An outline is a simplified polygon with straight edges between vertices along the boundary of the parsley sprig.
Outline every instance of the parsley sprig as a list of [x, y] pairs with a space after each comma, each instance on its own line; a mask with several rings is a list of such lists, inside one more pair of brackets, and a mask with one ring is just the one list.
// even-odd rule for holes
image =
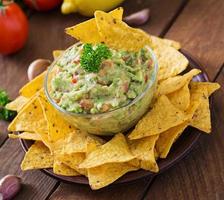
[[14, 111], [7, 110], [5, 107], [6, 104], [10, 102], [10, 100], [7, 94], [4, 90], [0, 90], [0, 119], [3, 120], [10, 121], [16, 116], [16, 112]]
[[93, 48], [92, 44], [84, 44], [83, 49], [83, 50], [80, 61], [81, 65], [82, 68], [88, 72], [92, 72], [97, 73], [99, 70], [101, 64], [103, 60], [103, 59], [107, 59], [111, 57], [112, 56], [111, 52], [107, 46], [103, 44], [98, 44], [95, 49]]

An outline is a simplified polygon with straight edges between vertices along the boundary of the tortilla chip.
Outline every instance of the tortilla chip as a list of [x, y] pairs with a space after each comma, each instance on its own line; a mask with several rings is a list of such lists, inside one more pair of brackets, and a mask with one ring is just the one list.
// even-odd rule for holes
[[184, 113], [184, 112], [175, 107], [164, 94], [163, 96], [162, 96], [158, 99], [151, 111], [148, 112], [138, 123], [135, 128], [128, 137], [130, 139], [139, 139], [145, 137], [159, 134], [169, 129], [182, 123], [188, 119], [188, 118]]
[[167, 95], [168, 94], [176, 91], [181, 88], [185, 85], [189, 83], [192, 78], [201, 72], [200, 70], [196, 69], [192, 69], [192, 70], [182, 76], [179, 76], [171, 77], [159, 83], [157, 92], [157, 96], [163, 95]]
[[60, 161], [57, 157], [58, 156], [55, 156], [54, 161], [53, 168], [53, 172], [56, 174], [66, 176], [76, 176], [80, 175], [77, 171], [71, 168]]
[[87, 136], [88, 136], [86, 133], [79, 130], [76, 130], [76, 131], [69, 133], [64, 140], [62, 144], [58, 144], [60, 141], [56, 143], [56, 146], [62, 146], [59, 159], [60, 159], [61, 162], [74, 169], [81, 174], [86, 175], [87, 173], [85, 169], [79, 169], [79, 164], [82, 163], [85, 158], [86, 148], [86, 144]]
[[60, 56], [61, 56], [64, 51], [65, 50], [55, 50], [52, 52], [54, 60], [56, 59]]
[[211, 133], [211, 118], [209, 106], [209, 101], [208, 96], [204, 96], [204, 97], [200, 103], [200, 104], [194, 114], [192, 119], [190, 123], [190, 126], [194, 127], [206, 133]]
[[134, 157], [131, 153], [129, 149], [125, 138], [123, 134], [119, 133], [120, 134], [116, 134], [112, 139], [89, 154], [87, 156], [83, 163], [81, 163], [79, 167], [82, 168], [90, 168], [95, 167], [108, 163], [117, 163], [126, 162], [131, 160], [135, 158]]
[[177, 126], [173, 127], [166, 131], [161, 133], [159, 136], [159, 138], [156, 142], [156, 149], [158, 154], [160, 158], [166, 158], [173, 144], [185, 129], [188, 125], [188, 122], [184, 122], [184, 123]]
[[[92, 189], [96, 190], [106, 186], [113, 182], [126, 173], [130, 171], [136, 170], [139, 168], [129, 164], [129, 162], [125, 163], [110, 163], [106, 164], [96, 167], [87, 169], [88, 175], [89, 183]], [[87, 139], [87, 155], [94, 151], [101, 146], [101, 143], [96, 140], [93, 139], [89, 137]]]
[[209, 105], [209, 101], [208, 97], [215, 91], [218, 89], [219, 89], [220, 85], [216, 83], [202, 82], [191, 82], [190, 86], [191, 90], [192, 102], [194, 102], [195, 106], [194, 107], [194, 113], [193, 111], [189, 112], [192, 118], [191, 117], [190, 125], [194, 127], [207, 133], [210, 133], [211, 131], [211, 119]]
[[21, 88], [19, 93], [21, 94], [19, 95], [29, 98], [33, 96], [35, 94], [42, 88], [43, 88], [44, 80], [46, 73], [46, 71], [45, 71], [39, 75], [35, 78], [29, 82]]
[[93, 168], [88, 169], [88, 176], [90, 187], [94, 190], [102, 188], [112, 183], [122, 176], [128, 172], [137, 170], [139, 169], [135, 167], [130, 165], [127, 163], [109, 163], [111, 164], [106, 164]]
[[129, 142], [131, 151], [136, 158], [140, 161], [139, 163], [141, 168], [154, 172], [158, 172], [159, 170], [158, 166], [155, 159], [154, 149], [157, 138], [158, 140], [159, 135], [153, 135], [155, 136], [151, 136], [144, 138], [136, 140], [130, 140]]
[[88, 135], [87, 133], [79, 130], [76, 130], [68, 134], [65, 140], [63, 151], [64, 152], [68, 154], [77, 153], [85, 153], [86, 151], [86, 143]]
[[149, 35], [143, 31], [139, 29], [135, 29], [130, 27], [125, 23], [115, 18], [109, 14], [102, 11], [96, 11], [94, 15], [95, 15], [95, 18], [97, 26], [101, 39], [102, 43], [103, 42], [110, 47], [116, 49], [121, 49], [129, 51], [137, 51], [144, 47], [145, 45], [149, 45], [151, 44], [151, 40]]
[[41, 141], [41, 139], [40, 135], [36, 134], [37, 133], [24, 132], [23, 133], [17, 134], [8, 134], [9, 138], [16, 139], [20, 138], [21, 139], [30, 140], [34, 140]]
[[206, 82], [191, 82], [190, 84], [191, 88], [197, 88], [195, 87], [202, 89], [200, 90], [205, 90], [205, 88], [208, 92], [208, 96], [209, 96], [221, 87], [220, 86], [218, 83]]
[[155, 36], [151, 35], [152, 43], [152, 48], [156, 48], [158, 46], [164, 45], [173, 47], [174, 48], [177, 50], [179, 50], [181, 47], [180, 43], [173, 40], [162, 38]]
[[189, 107], [185, 112], [188, 117], [188, 119], [189, 123], [192, 119], [194, 115], [194, 114], [205, 97], [208, 97], [208, 92], [206, 88], [202, 87], [190, 87], [190, 105]]
[[41, 140], [45, 145], [46, 146], [48, 147], [51, 153], [52, 155], [54, 151], [54, 146], [52, 142], [49, 140], [48, 133], [41, 132], [37, 133], [36, 131], [36, 135], [37, 134], [40, 136]]
[[[94, 44], [102, 42], [101, 38], [98, 31], [95, 19], [94, 18], [87, 21], [81, 23], [72, 27], [67, 28], [65, 29], [66, 33], [79, 40], [84, 43], [92, 43]], [[116, 19], [122, 20], [123, 10], [124, 9], [120, 7], [108, 13]]]
[[187, 84], [178, 90], [174, 92], [167, 95], [167, 96], [173, 105], [179, 109], [183, 111], [187, 110], [188, 106], [189, 108], [190, 102], [190, 91], [188, 87], [188, 84]]
[[153, 48], [153, 49], [158, 61], [159, 68], [158, 75], [158, 79], [159, 81], [171, 77], [175, 76], [178, 74], [179, 74], [187, 68], [189, 62], [185, 56], [174, 48], [170, 46], [164, 45], [160, 45]]
[[64, 153], [59, 156], [59, 160], [63, 163], [76, 171], [80, 174], [85, 175], [87, 175], [87, 173], [86, 169], [81, 169], [78, 167], [84, 160], [86, 156], [85, 157], [85, 153], [74, 153], [66, 154], [68, 153]]
[[39, 97], [36, 96], [30, 100], [22, 109], [10, 124], [8, 128], [9, 131], [20, 131], [35, 132], [39, 132], [44, 133], [48, 132], [48, 128], [46, 118], [45, 120], [44, 115], [40, 104]]
[[52, 142], [54, 142], [62, 138], [63, 138], [71, 132], [75, 131], [76, 129], [76, 128], [66, 121], [64, 119], [55, 109], [48, 101], [44, 95], [42, 94], [40, 98], [40, 100], [41, 106], [44, 111], [44, 117], [48, 123], [48, 127], [49, 133], [48, 131], [49, 136], [49, 140]]
[[6, 109], [15, 111], [19, 112], [22, 108], [29, 100], [29, 99], [23, 96], [18, 96], [15, 100], [9, 103], [5, 106], [6, 108]]
[[29, 149], [26, 153], [21, 165], [21, 169], [24, 170], [39, 169], [48, 168], [52, 168], [53, 166], [54, 159], [49, 150], [42, 142], [36, 141]]

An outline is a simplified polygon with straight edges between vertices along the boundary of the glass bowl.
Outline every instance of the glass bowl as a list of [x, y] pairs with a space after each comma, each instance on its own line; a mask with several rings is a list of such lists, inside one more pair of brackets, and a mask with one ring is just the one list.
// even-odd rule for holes
[[126, 131], [135, 125], [141, 118], [146, 112], [149, 108], [157, 85], [157, 81], [158, 65], [155, 55], [152, 50], [148, 47], [149, 52], [150, 52], [153, 63], [153, 65], [149, 75], [148, 82], [145, 90], [132, 101], [128, 104], [124, 106], [104, 113], [92, 114], [80, 114], [67, 111], [62, 108], [51, 98], [50, 93], [50, 86], [51, 86], [50, 82], [52, 78], [54, 65], [57, 60], [53, 62], [49, 68], [46, 76], [44, 85], [45, 93], [49, 101], [54, 108], [61, 114], [63, 118], [76, 127], [81, 130], [86, 131], [89, 133], [97, 135], [113, 135], [117, 133]]

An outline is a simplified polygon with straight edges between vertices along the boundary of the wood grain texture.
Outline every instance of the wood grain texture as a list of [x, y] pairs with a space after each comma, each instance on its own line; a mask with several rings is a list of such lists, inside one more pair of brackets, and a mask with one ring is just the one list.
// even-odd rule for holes
[[60, 186], [54, 193], [50, 198], [50, 200], [84, 200], [88, 199], [95, 200], [106, 200], [104, 199], [113, 200], [126, 200], [130, 198], [133, 199], [141, 199], [148, 185], [151, 180], [147, 179], [143, 179], [143, 180], [138, 181], [128, 184], [124, 184], [112, 186], [107, 187], [96, 191], [92, 191], [89, 186], [81, 185], [61, 184]]
[[0, 177], [2, 177], [8, 174], [13, 174], [18, 176], [22, 178], [22, 180], [23, 186], [21, 191], [17, 197], [15, 199], [31, 200], [29, 199], [36, 200], [41, 200], [46, 198], [49, 192], [54, 186], [56, 182], [57, 181], [45, 175], [39, 171], [37, 170], [22, 172], [20, 168], [20, 164], [23, 158], [24, 154], [24, 153], [18, 141], [9, 139], [6, 142], [1, 148], [0, 153]]
[[165, 36], [166, 37], [174, 39], [181, 42], [182, 46], [199, 60], [200, 60], [203, 65], [208, 73], [210, 78], [213, 79], [219, 70], [224, 61], [224, 1], [220, 0], [191, 0], [184, 9], [169, 31]]
[[123, 6], [125, 11], [123, 16], [127, 16], [127, 15], [135, 12], [140, 10], [144, 8], [149, 8], [150, 10], [150, 17], [149, 21], [145, 24], [138, 27], [146, 31], [151, 34], [158, 35], [160, 35], [167, 27], [176, 16], [177, 12], [179, 12], [179, 9], [185, 4], [186, 0], [169, 0], [169, 4], [163, 0], [127, 0], [120, 6]]
[[222, 88], [214, 94], [213, 109], [213, 130], [211, 135], [204, 134], [201, 138], [199, 143], [195, 149], [189, 154], [189, 156], [180, 162], [175, 166], [166, 172], [158, 176], [149, 190], [145, 199], [154, 199], [161, 200], [165, 199], [169, 200], [182, 199], [186, 200], [190, 199], [195, 200], [201, 199], [206, 200], [215, 199], [219, 200], [224, 199], [224, 128], [224, 120], [223, 116], [224, 110], [223, 104], [224, 106], [224, 71], [223, 69], [217, 80], [221, 84]]

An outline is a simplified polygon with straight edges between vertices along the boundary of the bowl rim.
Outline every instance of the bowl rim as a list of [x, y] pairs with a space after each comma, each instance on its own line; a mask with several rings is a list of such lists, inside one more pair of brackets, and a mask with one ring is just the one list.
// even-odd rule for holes
[[[152, 72], [151, 78], [147, 86], [143, 92], [139, 94], [136, 98], [127, 104], [123, 106], [117, 108], [107, 112], [91, 114], [92, 113], [76, 113], [68, 111], [59, 106], [51, 97], [48, 90], [48, 78], [53, 68], [56, 61], [56, 60], [51, 64], [47, 71], [47, 73], [44, 79], [44, 91], [46, 96], [48, 100], [54, 108], [64, 114], [76, 117], [95, 117], [104, 116], [110, 113], [110, 114], [122, 109], [130, 107], [143, 98], [148, 90], [151, 88], [152, 88], [153, 84], [156, 82], [158, 73], [158, 61], [156, 56], [154, 52], [151, 47], [147, 46], [146, 47], [149, 51], [153, 62], [153, 66], [154, 70]], [[79, 42], [76, 43], [66, 49], [65, 51], [75, 45], [79, 45], [81, 43]], [[59, 57], [60, 58], [64, 53]]]

